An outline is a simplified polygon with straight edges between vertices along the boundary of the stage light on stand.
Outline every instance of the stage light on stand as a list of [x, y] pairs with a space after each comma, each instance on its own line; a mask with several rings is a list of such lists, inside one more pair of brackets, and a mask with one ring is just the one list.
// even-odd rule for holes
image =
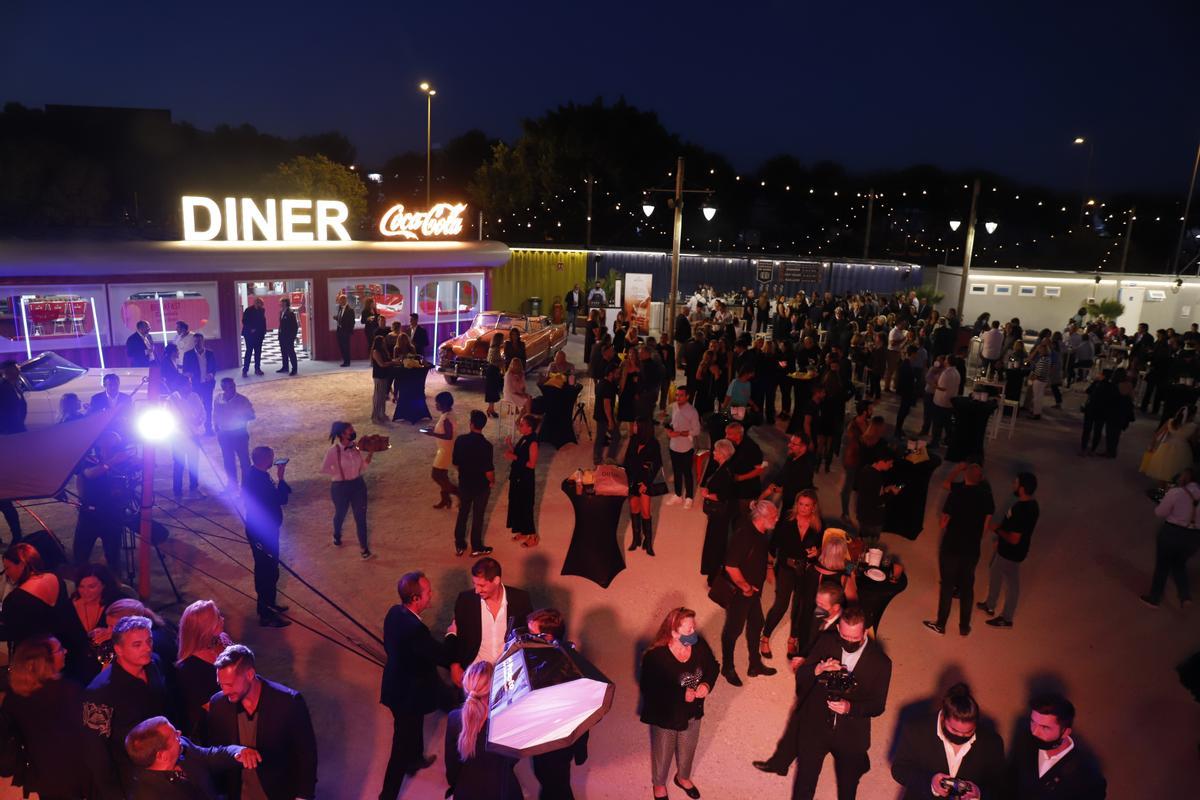
[[178, 427], [176, 418], [170, 410], [162, 406], [154, 406], [143, 410], [136, 420], [137, 433], [145, 441], [155, 443], [162, 442], [173, 436]]

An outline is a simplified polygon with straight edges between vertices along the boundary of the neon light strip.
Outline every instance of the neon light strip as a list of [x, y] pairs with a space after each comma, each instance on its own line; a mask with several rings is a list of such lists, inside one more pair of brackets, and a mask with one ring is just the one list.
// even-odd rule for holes
[[461, 281], [456, 280], [456, 297], [455, 320], [455, 335], [456, 337], [460, 335], [461, 310]]
[[162, 296], [160, 294], [156, 294], [160, 311], [160, 319], [162, 326], [162, 332], [164, 348], [168, 345], [168, 332], [166, 324], [165, 309]]
[[435, 346], [434, 361], [435, 365], [439, 363], [440, 353], [438, 342], [438, 326], [440, 306], [440, 280], [435, 279], [435, 307], [434, 334], [433, 332]]
[[100, 362], [100, 369], [103, 370], [106, 368], [100, 331], [94, 297], [89, 297], [93, 318], [93, 325], [96, 337], [97, 346]]
[[26, 300], [25, 296], [19, 296], [21, 310], [22, 324], [25, 339], [27, 354], [27, 360], [32, 360], [31, 344], [29, 336], [29, 330], [25, 306]]

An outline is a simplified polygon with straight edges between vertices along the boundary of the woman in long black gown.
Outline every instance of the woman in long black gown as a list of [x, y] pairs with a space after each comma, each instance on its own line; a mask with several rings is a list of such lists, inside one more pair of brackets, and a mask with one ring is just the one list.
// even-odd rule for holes
[[730, 529], [736, 508], [735, 501], [735, 478], [727, 463], [733, 454], [735, 446], [727, 439], [720, 439], [715, 444], [701, 481], [704, 511], [707, 517], [707, 522], [701, 556], [700, 573], [708, 577], [709, 585], [723, 570]]
[[523, 547], [534, 547], [541, 541], [536, 531], [534, 503], [535, 499], [535, 472], [538, 455], [538, 444], [535, 438], [536, 420], [532, 415], [524, 415], [518, 422], [519, 439], [514, 444], [509, 436], [507, 440], [509, 448], [504, 456], [511, 462], [509, 482], [509, 504], [506, 524], [512, 532], [514, 541], [521, 541]]
[[632, 552], [642, 546], [647, 554], [654, 557], [650, 489], [662, 467], [662, 456], [660, 444], [654, 434], [653, 422], [633, 422], [634, 429], [626, 453], [624, 463], [629, 486], [630, 512], [633, 529], [633, 537], [627, 549]]

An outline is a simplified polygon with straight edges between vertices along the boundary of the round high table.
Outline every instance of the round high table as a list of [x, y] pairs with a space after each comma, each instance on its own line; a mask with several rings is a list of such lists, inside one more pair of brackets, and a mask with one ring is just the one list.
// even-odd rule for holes
[[558, 387], [542, 383], [539, 387], [542, 395], [542, 410], [544, 415], [538, 431], [538, 441], [553, 444], [557, 448], [577, 442], [572, 422], [576, 402], [583, 388], [582, 384], [577, 382]]
[[898, 494], [891, 497], [887, 503], [883, 531], [887, 533], [894, 533], [910, 540], [916, 540], [923, 528], [930, 480], [934, 472], [942, 463], [942, 459], [934, 454], [929, 454], [926, 460], [914, 463], [907, 458], [899, 459], [894, 462], [892, 484], [903, 484], [903, 488]]
[[859, 570], [856, 581], [860, 605], [865, 615], [866, 628], [871, 629], [878, 635], [882, 615], [894, 597], [906, 590], [908, 585], [907, 572], [902, 572], [898, 578], [888, 578], [882, 581], [876, 581], [865, 576], [866, 568], [864, 564]]
[[981, 401], [970, 397], [956, 397], [951, 400], [953, 412], [953, 425], [945, 456], [946, 461], [959, 462], [976, 455], [983, 457], [987, 430], [992, 414], [996, 412], [998, 405], [996, 400]]
[[618, 526], [627, 498], [622, 496], [610, 496], [587, 493], [577, 494], [575, 481], [566, 478], [561, 485], [572, 505], [576, 517], [571, 540], [560, 574], [583, 577], [606, 588], [625, 566], [624, 556], [618, 541]]
[[431, 418], [425, 395], [425, 382], [432, 365], [427, 364], [421, 367], [394, 367], [393, 371], [398, 398], [392, 420], [414, 423]]

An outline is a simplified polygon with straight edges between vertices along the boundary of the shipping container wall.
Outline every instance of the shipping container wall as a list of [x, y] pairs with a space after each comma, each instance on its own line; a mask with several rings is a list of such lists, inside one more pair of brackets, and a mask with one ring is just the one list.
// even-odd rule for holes
[[513, 248], [508, 264], [490, 271], [487, 277], [492, 310], [528, 313], [528, 298], [541, 297], [541, 312], [548, 315], [556, 298], [561, 299], [577, 282], [585, 291], [588, 283], [587, 266], [587, 253], [583, 251], [522, 250]]

